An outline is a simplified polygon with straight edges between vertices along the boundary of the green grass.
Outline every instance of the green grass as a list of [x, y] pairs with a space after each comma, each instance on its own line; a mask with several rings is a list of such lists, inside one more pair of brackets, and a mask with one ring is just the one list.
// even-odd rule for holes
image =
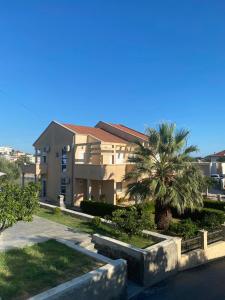
[[60, 223], [78, 231], [90, 234], [98, 233], [99, 234], [118, 239], [119, 240], [130, 244], [136, 247], [141, 248], [145, 248], [149, 246], [154, 244], [154, 241], [149, 238], [147, 238], [140, 236], [135, 236], [129, 237], [125, 234], [117, 234], [113, 229], [112, 227], [105, 224], [101, 224], [101, 225], [97, 227], [92, 224], [91, 222], [87, 222], [68, 215], [62, 214], [64, 213], [59, 214], [55, 214], [51, 211], [47, 209], [43, 208], [39, 208], [39, 209], [36, 214], [37, 216], [42, 217], [55, 222]]
[[53, 240], [49, 240], [49, 241], [37, 244], [20, 249], [15, 249], [0, 253], [0, 299], [7, 300], [26, 299], [31, 296], [58, 285], [71, 279], [82, 275], [101, 266], [103, 264], [93, 259], [62, 244]]

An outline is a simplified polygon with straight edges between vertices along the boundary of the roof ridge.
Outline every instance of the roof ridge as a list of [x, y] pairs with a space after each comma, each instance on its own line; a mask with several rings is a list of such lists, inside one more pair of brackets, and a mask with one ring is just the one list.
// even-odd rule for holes
[[119, 125], [131, 130], [144, 135], [146, 136], [148, 135], [145, 134], [144, 133], [132, 128], [122, 124], [119, 124]]

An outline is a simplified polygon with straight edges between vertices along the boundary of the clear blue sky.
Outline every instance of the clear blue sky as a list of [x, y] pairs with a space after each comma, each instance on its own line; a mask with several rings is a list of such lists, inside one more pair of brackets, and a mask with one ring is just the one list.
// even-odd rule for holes
[[111, 1], [101, 0], [60, 0], [27, 1], [19, 0], [0, 1], [0, 144], [7, 144], [23, 150], [31, 151], [33, 142], [47, 125], [52, 120], [84, 125], [93, 125], [100, 120], [124, 124], [142, 131], [148, 126], [154, 126], [163, 121], [175, 121], [178, 127], [185, 127], [191, 130], [190, 142], [198, 145], [203, 154], [225, 149], [225, 1], [201, 1], [191, 0], [187, 1], [115, 0]]

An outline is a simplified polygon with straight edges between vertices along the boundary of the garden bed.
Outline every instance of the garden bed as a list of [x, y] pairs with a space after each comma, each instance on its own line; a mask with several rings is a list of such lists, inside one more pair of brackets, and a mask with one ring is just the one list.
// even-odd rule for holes
[[53, 240], [49, 240], [49, 241], [20, 249], [15, 249], [0, 253], [0, 299], [26, 299], [43, 291], [58, 285], [75, 277], [78, 277], [102, 266], [104, 264], [73, 249], [72, 249], [65, 245]]
[[113, 227], [105, 224], [100, 224], [99, 226], [95, 226], [93, 223], [81, 220], [72, 216], [63, 214], [63, 213], [56, 214], [51, 210], [43, 208], [39, 208], [36, 214], [40, 217], [46, 218], [47, 219], [67, 226], [78, 231], [90, 234], [98, 233], [99, 234], [118, 239], [119, 240], [130, 244], [136, 247], [141, 248], [145, 248], [154, 244], [156, 244], [154, 240], [148, 237], [140, 236], [135, 235], [130, 238], [125, 234], [120, 234], [116, 233]]

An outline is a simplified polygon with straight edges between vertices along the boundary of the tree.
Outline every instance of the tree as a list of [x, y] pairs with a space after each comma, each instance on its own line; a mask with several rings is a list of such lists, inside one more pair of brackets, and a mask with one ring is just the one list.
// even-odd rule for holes
[[148, 142], [144, 145], [138, 142], [134, 155], [129, 158], [129, 162], [134, 164], [133, 170], [124, 177], [129, 182], [128, 186], [127, 193], [138, 201], [154, 201], [155, 205], [155, 220], [158, 229], [168, 229], [172, 216], [171, 209], [176, 208], [179, 213], [184, 212], [185, 208], [194, 209], [203, 205], [203, 199], [202, 192], [205, 187], [205, 180], [203, 175], [199, 168], [192, 161], [190, 154], [197, 151], [197, 146], [191, 146], [187, 147], [187, 139], [190, 131], [184, 129], [176, 131], [175, 124], [162, 123], [157, 130], [150, 128], [147, 130]]
[[24, 164], [26, 165], [27, 163], [27, 165], [31, 164], [31, 160], [30, 159], [27, 155], [22, 155], [24, 156], [21, 156], [17, 159], [16, 164], [21, 168]]
[[8, 181], [13, 182], [19, 179], [21, 172], [19, 167], [16, 163], [12, 162], [9, 161], [4, 158], [0, 158], [0, 172], [2, 172], [6, 174], [7, 175], [3, 177], [2, 176], [1, 181], [4, 180]]
[[0, 185], [0, 232], [11, 226], [15, 223], [22, 220], [25, 221], [31, 221], [34, 211], [38, 207], [39, 203], [39, 187], [33, 183], [28, 184], [24, 187], [20, 187], [20, 186], [9, 182], [5, 182]]

